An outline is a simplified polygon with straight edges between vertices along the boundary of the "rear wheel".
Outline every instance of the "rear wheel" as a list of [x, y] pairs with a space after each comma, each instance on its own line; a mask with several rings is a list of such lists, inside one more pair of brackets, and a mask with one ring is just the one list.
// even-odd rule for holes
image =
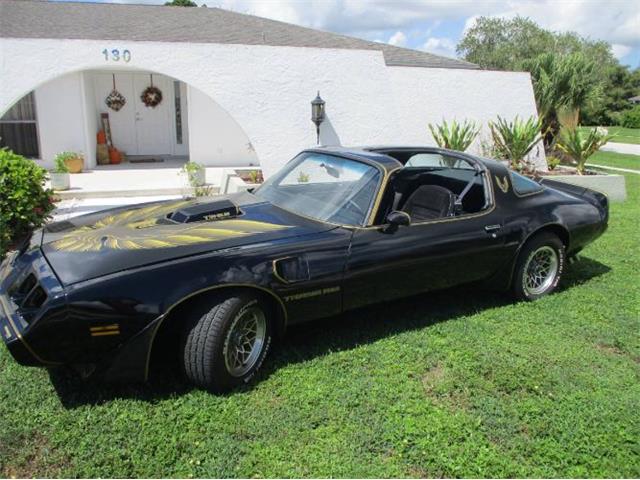
[[224, 392], [250, 381], [263, 363], [271, 343], [272, 337], [271, 323], [268, 315], [269, 309], [258, 296], [242, 293], [225, 298], [218, 298], [210, 309], [203, 309], [198, 312], [194, 311], [184, 335], [182, 356], [185, 373], [188, 379], [196, 385], [214, 392]]
[[532, 301], [549, 294], [555, 290], [561, 278], [564, 269], [565, 259], [565, 250], [564, 245], [558, 237], [551, 233], [544, 232], [535, 236], [525, 244], [517, 260], [512, 290], [516, 298], [520, 300]]

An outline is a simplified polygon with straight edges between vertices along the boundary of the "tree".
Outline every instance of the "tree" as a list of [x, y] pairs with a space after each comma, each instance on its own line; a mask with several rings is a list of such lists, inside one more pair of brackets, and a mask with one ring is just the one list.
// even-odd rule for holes
[[[512, 19], [485, 17], [480, 17], [472, 28], [468, 30], [456, 48], [457, 54], [466, 60], [488, 69], [511, 70], [521, 70], [523, 62], [532, 60], [542, 53], [555, 53], [561, 55], [567, 55], [575, 53], [581, 53], [594, 61], [602, 68], [618, 64], [608, 43], [601, 41], [594, 41], [585, 38], [573, 32], [561, 33], [553, 32], [543, 29], [530, 19], [518, 16]], [[606, 74], [599, 70], [593, 74], [603, 80]]]
[[620, 123], [621, 119], [621, 113], [632, 106], [628, 99], [640, 93], [640, 69], [630, 70], [629, 66], [616, 65], [605, 69], [606, 78], [601, 98], [597, 101], [589, 105], [583, 110], [582, 117], [583, 124], [590, 125], [615, 125]]
[[511, 19], [480, 17], [472, 28], [468, 30], [456, 48], [457, 54], [466, 60], [487, 69], [510, 70], [517, 70], [523, 60], [533, 59], [542, 52], [552, 50], [555, 42], [553, 34], [541, 28], [534, 22], [527, 18], [519, 17]]
[[534, 91], [539, 115], [542, 120], [542, 129], [544, 133], [545, 146], [548, 150], [552, 149], [562, 124], [575, 128], [577, 125], [580, 111], [591, 102], [598, 99], [601, 93], [601, 83], [594, 81], [594, 72], [597, 68], [595, 62], [580, 53], [561, 55], [554, 53], [544, 53], [531, 60], [522, 63], [523, 67], [531, 73]]
[[167, 6], [171, 6], [190, 7], [197, 7], [197, 5], [194, 1], [190, 0], [170, 0], [172, 1], [168, 1], [163, 5]]
[[457, 52], [462, 58], [488, 69], [527, 71], [531, 72], [539, 113], [543, 118], [543, 127], [545, 131], [545, 145], [548, 149], [553, 143], [559, 131], [561, 120], [575, 124], [583, 113], [583, 122], [593, 124], [610, 124], [615, 122], [619, 112], [629, 107], [625, 99], [634, 95], [634, 78], [638, 78], [637, 89], [640, 78], [618, 63], [608, 42], [590, 40], [573, 32], [561, 33], [545, 30], [528, 18], [516, 17], [512, 19], [480, 17], [474, 26], [467, 31], [457, 47]]

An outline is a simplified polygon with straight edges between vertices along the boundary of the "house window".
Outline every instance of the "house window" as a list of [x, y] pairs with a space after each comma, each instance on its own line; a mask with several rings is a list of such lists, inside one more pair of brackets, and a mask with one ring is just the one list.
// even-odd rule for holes
[[181, 96], [180, 81], [174, 81], [174, 89], [175, 121], [176, 139], [176, 143], [180, 146], [183, 142], [182, 117], [181, 100]]
[[33, 91], [21, 99], [0, 118], [0, 147], [7, 147], [15, 153], [31, 158], [40, 158], [36, 115], [35, 100]]

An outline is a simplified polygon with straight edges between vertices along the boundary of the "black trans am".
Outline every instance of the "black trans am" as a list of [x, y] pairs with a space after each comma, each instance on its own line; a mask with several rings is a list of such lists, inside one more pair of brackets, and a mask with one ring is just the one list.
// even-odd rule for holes
[[69, 365], [85, 376], [99, 375], [108, 380], [145, 380], [159, 344], [168, 342], [176, 349], [187, 379], [199, 386], [219, 393], [250, 380], [261, 366], [272, 342], [292, 324], [330, 316], [367, 305], [483, 279], [521, 300], [534, 300], [555, 290], [569, 259], [604, 232], [608, 222], [608, 198], [594, 191], [548, 180], [533, 181], [505, 168], [501, 163], [438, 148], [377, 147], [356, 149], [324, 148], [305, 150], [253, 192], [205, 198], [153, 203], [109, 210], [50, 224], [34, 233], [21, 249], [8, 255], [0, 269], [0, 332], [13, 357], [23, 365], [48, 366]]

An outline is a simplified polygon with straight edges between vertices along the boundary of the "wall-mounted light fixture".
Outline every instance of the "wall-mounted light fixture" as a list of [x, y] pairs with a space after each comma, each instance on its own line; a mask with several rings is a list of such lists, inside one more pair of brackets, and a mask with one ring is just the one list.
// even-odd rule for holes
[[316, 98], [311, 101], [312, 111], [312, 115], [311, 120], [316, 126], [317, 139], [317, 143], [319, 144], [319, 140], [320, 124], [324, 121], [325, 117], [325, 101], [320, 97], [319, 90], [316, 97]]

